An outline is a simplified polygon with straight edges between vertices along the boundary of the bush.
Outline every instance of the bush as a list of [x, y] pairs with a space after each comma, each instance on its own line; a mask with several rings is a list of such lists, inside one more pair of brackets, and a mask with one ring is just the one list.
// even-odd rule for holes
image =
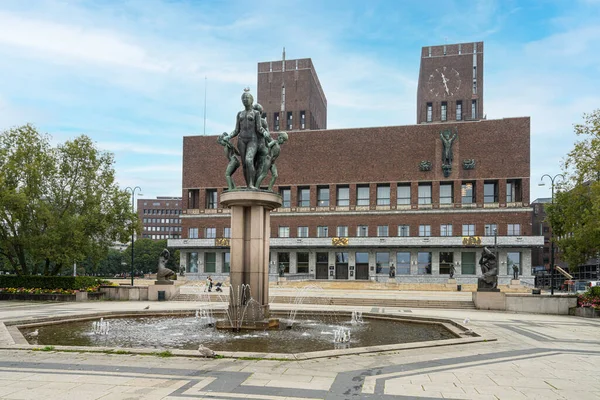
[[600, 310], [600, 286], [594, 286], [596, 287], [591, 287], [583, 294], [578, 297], [578, 307], [592, 307]]
[[0, 288], [28, 288], [51, 289], [76, 290], [84, 290], [90, 287], [97, 286], [105, 282], [103, 280], [93, 277], [79, 276], [75, 277], [69, 276], [26, 276], [0, 275]]

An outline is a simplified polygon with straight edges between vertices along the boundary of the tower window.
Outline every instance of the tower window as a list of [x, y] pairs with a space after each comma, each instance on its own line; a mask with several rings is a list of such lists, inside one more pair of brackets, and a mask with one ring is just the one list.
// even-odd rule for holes
[[279, 112], [275, 112], [274, 115], [274, 127], [275, 131], [279, 131], [280, 129], [279, 116]]
[[472, 100], [471, 109], [471, 115], [472, 119], [477, 119], [477, 102], [476, 100]]
[[456, 120], [458, 121], [462, 120], [462, 100], [461, 102], [460, 100], [456, 102]]
[[441, 119], [442, 121], [446, 121], [447, 119], [447, 102], [442, 102], [441, 105]]
[[306, 118], [305, 111], [300, 111], [300, 127], [301, 129], [305, 129], [305, 124]]
[[287, 123], [286, 123], [288, 131], [289, 130], [291, 130], [293, 125], [292, 120], [292, 114], [294, 114], [290, 111], [291, 112], [287, 112]]
[[428, 122], [432, 122], [432, 103], [427, 103], [427, 110], [426, 121]]

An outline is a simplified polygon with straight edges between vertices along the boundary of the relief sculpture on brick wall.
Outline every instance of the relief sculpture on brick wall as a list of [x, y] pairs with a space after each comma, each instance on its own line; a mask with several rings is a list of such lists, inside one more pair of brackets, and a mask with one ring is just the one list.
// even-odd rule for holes
[[456, 127], [455, 127], [453, 132], [451, 129], [445, 129], [441, 131], [440, 136], [442, 143], [443, 147], [442, 152], [442, 168], [444, 177], [448, 177], [452, 170], [453, 153], [452, 148], [453, 142], [457, 139], [458, 135], [458, 131]]
[[[225, 154], [229, 161], [225, 174], [229, 190], [236, 189], [232, 176], [241, 164], [247, 189], [259, 190], [261, 182], [265, 179], [269, 172], [271, 172], [271, 179], [267, 190], [271, 190], [278, 176], [275, 161], [280, 153], [280, 146], [288, 140], [287, 132], [279, 132], [277, 140], [271, 137], [266, 119], [262, 118], [262, 106], [254, 103], [254, 99], [247, 87], [241, 97], [244, 107], [243, 111], [237, 113], [235, 130], [229, 134], [225, 133], [219, 136], [218, 143], [224, 147]], [[230, 140], [237, 136], [237, 150], [233, 145]]]

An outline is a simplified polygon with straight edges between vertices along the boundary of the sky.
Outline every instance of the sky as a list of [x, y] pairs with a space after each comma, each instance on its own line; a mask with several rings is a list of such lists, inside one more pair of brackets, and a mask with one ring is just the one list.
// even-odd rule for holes
[[508, 0], [446, 1], [266, 0], [254, 2], [207, 0], [27, 0], [0, 0], [0, 130], [31, 122], [58, 144], [82, 134], [90, 136], [100, 149], [115, 153], [117, 178], [120, 186], [140, 186], [145, 198], [160, 196], [181, 196], [182, 136], [219, 134], [233, 129], [235, 114], [241, 109], [240, 94], [247, 85], [256, 94], [257, 62], [280, 60], [284, 45], [287, 59], [311, 57], [328, 101], [328, 129], [339, 128], [408, 125], [416, 123], [416, 97], [420, 50], [423, 46], [484, 40], [484, 111], [488, 119], [531, 116], [531, 200], [550, 196], [550, 186], [538, 187], [541, 175], [561, 173], [561, 162], [576, 140], [572, 125], [582, 121], [582, 114], [600, 107], [600, 0], [555, 0], [524, 1]]

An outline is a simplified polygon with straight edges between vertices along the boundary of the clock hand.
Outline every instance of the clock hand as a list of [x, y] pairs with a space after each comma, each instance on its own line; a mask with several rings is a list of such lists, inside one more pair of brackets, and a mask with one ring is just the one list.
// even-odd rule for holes
[[447, 81], [449, 81], [449, 79], [446, 79], [443, 73], [441, 73], [442, 78], [446, 93], [449, 94], [449, 90], [447, 85]]

